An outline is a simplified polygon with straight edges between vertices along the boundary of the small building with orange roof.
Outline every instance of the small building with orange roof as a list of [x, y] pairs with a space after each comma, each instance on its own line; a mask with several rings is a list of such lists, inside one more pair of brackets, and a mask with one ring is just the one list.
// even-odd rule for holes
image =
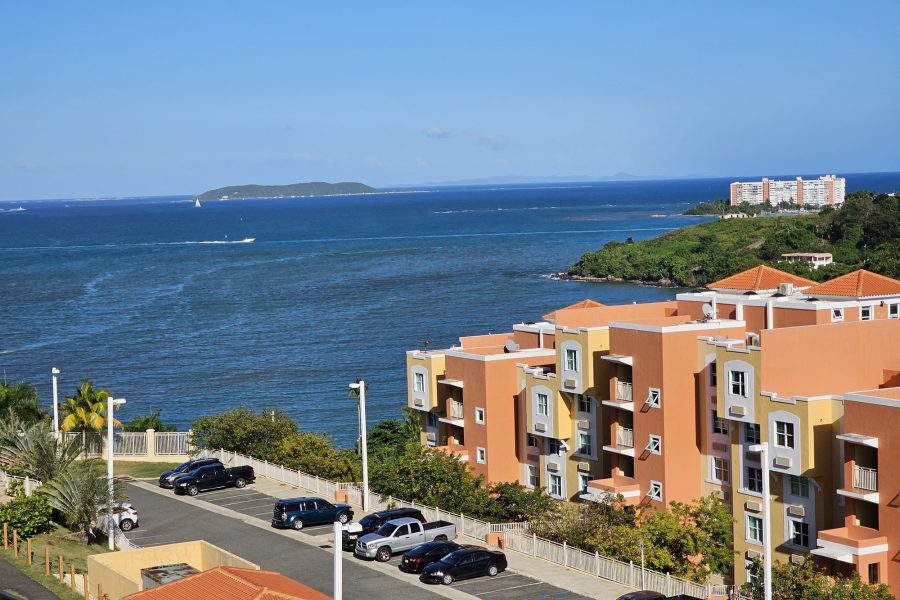
[[331, 600], [328, 596], [277, 572], [231, 567], [217, 567], [172, 582], [126, 596], [126, 600], [196, 600], [202, 598], [214, 598], [218, 600]]

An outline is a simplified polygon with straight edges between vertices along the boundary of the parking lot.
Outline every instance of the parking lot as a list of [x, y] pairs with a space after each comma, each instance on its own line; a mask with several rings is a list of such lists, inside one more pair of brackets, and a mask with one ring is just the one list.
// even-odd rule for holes
[[[490, 600], [581, 600], [585, 597], [515, 572], [506, 571], [493, 578], [483, 577], [455, 582], [449, 587], [473, 596]], [[252, 485], [242, 489], [230, 488], [202, 493], [196, 497], [188, 498], [190, 502], [208, 511], [216, 512], [216, 507], [227, 509], [266, 523], [271, 520], [274, 506], [278, 498], [256, 490]], [[158, 545], [182, 540], [174, 539], [152, 523], [151, 516], [142, 511], [140, 527], [128, 533], [127, 537], [140, 546]], [[333, 524], [306, 526], [297, 538], [306, 541], [305, 536], [312, 536], [315, 540], [315, 545], [321, 548], [330, 548], [333, 544]], [[348, 551], [343, 554], [347, 561], [377, 570], [396, 569], [399, 575], [399, 554], [387, 563], [356, 559]], [[416, 581], [417, 575], [400, 574], [402, 578]], [[444, 586], [434, 585], [429, 587], [439, 594]], [[354, 515], [355, 521], [362, 517], [362, 513]], [[244, 556], [250, 560], [254, 560], [254, 556]], [[298, 489], [298, 496], [303, 494]], [[174, 493], [166, 491], [166, 495]]]

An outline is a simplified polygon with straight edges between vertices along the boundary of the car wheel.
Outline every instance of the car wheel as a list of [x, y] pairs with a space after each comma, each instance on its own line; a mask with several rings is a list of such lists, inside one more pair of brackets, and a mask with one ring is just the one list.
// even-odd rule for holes
[[499, 572], [498, 568], [497, 566], [492, 564], [488, 567], [487, 571], [487, 575], [491, 577], [492, 577], [496, 576]]
[[292, 528], [295, 530], [299, 531], [303, 529], [304, 525], [303, 521], [299, 519], [295, 519], [292, 523]]
[[121, 530], [125, 532], [129, 531], [133, 529], [134, 525], [133, 521], [129, 519], [125, 519], [121, 521], [120, 526]]
[[446, 574], [442, 577], [442, 583], [445, 585], [449, 585], [453, 583], [453, 577], [450, 573]]
[[238, 488], [244, 488], [247, 484], [246, 480], [242, 478], [238, 478], [235, 482], [235, 487]]
[[199, 487], [195, 485], [192, 485], [188, 487], [187, 491], [188, 495], [193, 496], [197, 496], [199, 492]]
[[434, 538], [434, 541], [440, 542], [444, 542], [448, 540], [447, 536], [445, 535], [439, 535]]
[[380, 562], [385, 562], [389, 561], [392, 555], [391, 549], [387, 547], [383, 547], [378, 549], [376, 553], [376, 560]]
[[338, 521], [342, 524], [346, 524], [349, 520], [349, 516], [345, 513], [341, 513], [338, 517]]

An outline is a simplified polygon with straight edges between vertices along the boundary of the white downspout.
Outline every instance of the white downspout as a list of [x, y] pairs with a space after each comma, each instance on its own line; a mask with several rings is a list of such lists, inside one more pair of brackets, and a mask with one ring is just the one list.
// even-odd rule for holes
[[744, 321], [744, 304], [739, 302], [736, 305], [735, 319], [739, 321]]
[[773, 302], [770, 298], [766, 303], [766, 329], [774, 329], [774, 317]]

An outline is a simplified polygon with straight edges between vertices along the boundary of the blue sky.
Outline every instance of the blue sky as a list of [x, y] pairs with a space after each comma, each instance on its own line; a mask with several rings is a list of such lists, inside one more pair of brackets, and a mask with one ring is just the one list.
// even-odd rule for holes
[[4, 2], [0, 13], [0, 199], [185, 194], [231, 184], [355, 180], [379, 186], [511, 175], [544, 176], [605, 175], [622, 171], [647, 176], [774, 174], [900, 170], [900, 4], [894, 1], [758, 3], [706, 2], [252, 2], [142, 2]]

